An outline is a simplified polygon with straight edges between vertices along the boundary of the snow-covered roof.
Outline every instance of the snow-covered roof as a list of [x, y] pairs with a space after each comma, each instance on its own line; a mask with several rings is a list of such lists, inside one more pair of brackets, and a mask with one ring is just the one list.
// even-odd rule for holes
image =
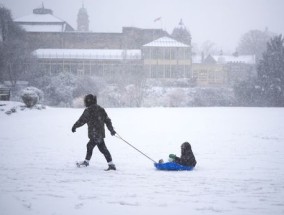
[[19, 23], [19, 22], [37, 23], [61, 23], [66, 22], [51, 14], [31, 14], [29, 15], [15, 19], [14, 21]]
[[255, 56], [253, 55], [242, 55], [238, 56], [222, 55], [214, 55], [212, 56], [217, 63], [224, 63], [222, 64], [231, 63], [241, 63], [250, 64], [254, 64], [256, 63]]
[[130, 60], [140, 60], [141, 58], [141, 50], [131, 49], [133, 50], [113, 49], [38, 49], [33, 52], [33, 54], [37, 57], [43, 59], [84, 59], [105, 60], [121, 60], [125, 59]]
[[193, 57], [192, 55], [192, 63], [195, 64], [201, 64], [202, 62], [202, 56], [198, 55], [194, 55]]
[[171, 38], [167, 37], [163, 37], [161, 38], [160, 38], [149, 43], [144, 45], [144, 47], [189, 47], [189, 46], [183, 43], [177, 41]]
[[67, 26], [70, 26], [69, 29], [72, 28], [69, 24], [57, 17], [51, 14], [33, 14], [26, 16], [13, 20], [25, 29], [26, 31], [31, 32], [63, 32], [67, 30]]
[[[212, 55], [214, 56], [210, 56], [216, 61], [216, 63], [224, 64], [231, 63], [237, 63], [252, 64], [256, 64], [255, 57], [254, 55], [242, 55], [238, 56], [222, 55]], [[196, 56], [192, 56], [192, 62], [195, 64], [201, 64], [202, 62], [202, 56], [200, 55], [194, 55]]]

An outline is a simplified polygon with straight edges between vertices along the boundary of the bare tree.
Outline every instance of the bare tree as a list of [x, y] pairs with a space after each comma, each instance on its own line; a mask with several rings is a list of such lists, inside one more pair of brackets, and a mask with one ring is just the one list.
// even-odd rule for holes
[[266, 29], [265, 31], [256, 30], [252, 30], [244, 34], [241, 38], [238, 46], [237, 49], [238, 54], [247, 55], [255, 55], [257, 60], [257, 61], [261, 59], [262, 55], [266, 50], [266, 45], [267, 43], [274, 34], [270, 32]]
[[214, 54], [218, 53], [219, 50], [217, 48], [215, 43], [211, 41], [208, 40], [204, 42], [201, 47], [201, 51], [204, 55], [206, 57], [211, 54], [211, 55]]

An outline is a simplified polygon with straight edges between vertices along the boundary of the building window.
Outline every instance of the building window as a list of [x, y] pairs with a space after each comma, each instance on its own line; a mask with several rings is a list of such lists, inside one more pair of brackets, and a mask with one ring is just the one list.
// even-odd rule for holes
[[163, 59], [163, 50], [159, 48], [153, 48], [152, 51], [152, 55], [153, 59]]
[[206, 70], [200, 70], [198, 76], [198, 80], [201, 82], [207, 82], [207, 75], [208, 77], [207, 72]]
[[171, 50], [168, 48], [166, 48], [165, 51], [165, 59], [171, 59]]
[[165, 65], [165, 78], [171, 78], [171, 66], [169, 65]]
[[177, 55], [177, 50], [178, 49], [174, 48], [169, 50], [171, 50], [171, 59], [176, 59]]

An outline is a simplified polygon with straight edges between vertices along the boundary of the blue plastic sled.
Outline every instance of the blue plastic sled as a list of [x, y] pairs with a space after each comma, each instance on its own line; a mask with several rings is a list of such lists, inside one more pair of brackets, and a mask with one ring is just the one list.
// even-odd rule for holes
[[193, 170], [194, 167], [192, 166], [184, 166], [174, 162], [168, 162], [166, 163], [154, 163], [154, 165], [158, 170], [175, 171], [182, 171], [186, 170], [188, 171]]

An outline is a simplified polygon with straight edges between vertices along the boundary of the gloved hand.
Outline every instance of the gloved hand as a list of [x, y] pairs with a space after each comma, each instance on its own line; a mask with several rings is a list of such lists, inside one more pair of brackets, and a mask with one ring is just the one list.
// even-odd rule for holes
[[114, 130], [113, 131], [112, 129], [111, 134], [113, 137], [116, 133], [116, 131]]
[[170, 153], [169, 158], [175, 159], [176, 157], [176, 155], [175, 154], [171, 154]]
[[73, 133], [76, 132], [76, 128], [73, 124], [72, 131]]

